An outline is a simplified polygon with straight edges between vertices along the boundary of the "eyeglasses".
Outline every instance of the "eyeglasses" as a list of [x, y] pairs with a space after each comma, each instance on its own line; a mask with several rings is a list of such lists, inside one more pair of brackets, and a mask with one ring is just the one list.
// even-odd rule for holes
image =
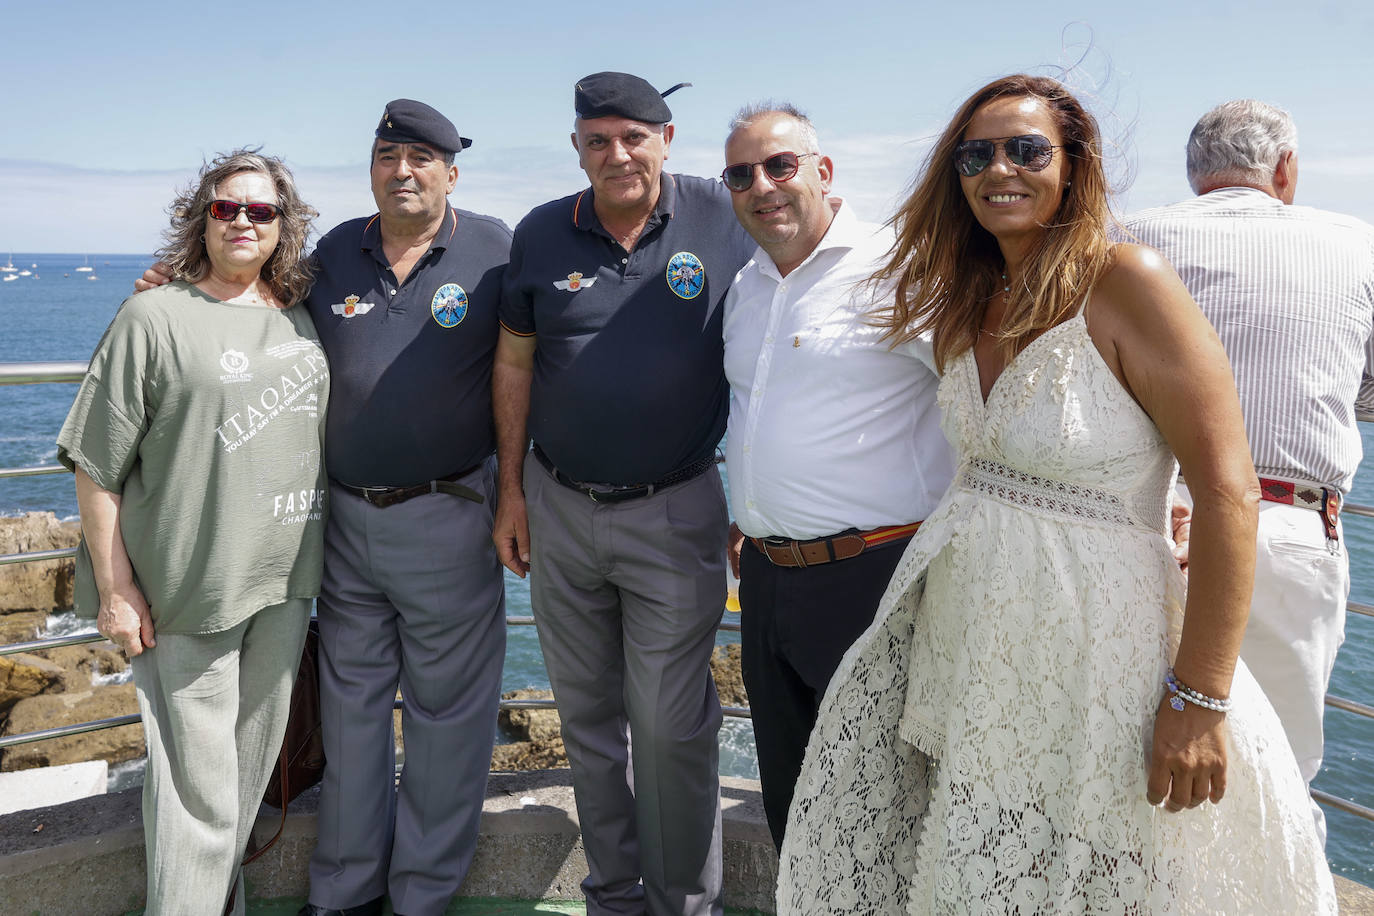
[[788, 151], [775, 154], [760, 162], [730, 164], [721, 172], [721, 178], [728, 189], [733, 192], [743, 192], [749, 190], [754, 182], [755, 166], [762, 166], [765, 173], [772, 182], [779, 183], [791, 180], [798, 172], [801, 159], [820, 154], [816, 153], [798, 154]]
[[216, 199], [209, 202], [209, 215], [214, 219], [221, 221], [231, 221], [237, 218], [240, 212], [246, 213], [248, 220], [253, 223], [268, 223], [272, 221], [282, 212], [280, 206], [264, 203], [242, 203], [234, 201]]
[[967, 140], [956, 145], [954, 152], [954, 165], [959, 174], [965, 177], [974, 177], [983, 171], [994, 159], [997, 147], [1001, 145], [1010, 164], [1028, 171], [1039, 171], [1045, 169], [1051, 162], [1055, 147], [1044, 135], [1021, 135], [1003, 138]]

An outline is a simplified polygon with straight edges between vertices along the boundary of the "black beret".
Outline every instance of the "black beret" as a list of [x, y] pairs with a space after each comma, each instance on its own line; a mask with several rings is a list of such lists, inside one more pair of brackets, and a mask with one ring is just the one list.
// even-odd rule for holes
[[672, 119], [672, 114], [663, 97], [690, 83], [679, 84], [661, 94], [642, 78], [630, 74], [617, 72], [598, 72], [585, 77], [575, 84], [574, 103], [576, 114], [583, 119], [616, 116], [652, 124], [666, 123]]
[[408, 99], [398, 99], [388, 102], [375, 133], [376, 138], [401, 143], [424, 143], [448, 153], [456, 153], [472, 145], [472, 141], [459, 135], [453, 123], [434, 108], [421, 102]]

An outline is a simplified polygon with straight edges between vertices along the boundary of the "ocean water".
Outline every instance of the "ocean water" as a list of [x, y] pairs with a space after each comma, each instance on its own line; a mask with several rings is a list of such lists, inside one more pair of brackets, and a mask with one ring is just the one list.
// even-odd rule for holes
[[[0, 283], [0, 362], [86, 360], [113, 314], [151, 258], [131, 255], [13, 254], [13, 264], [31, 275]], [[73, 397], [74, 386], [66, 384], [0, 386], [0, 467], [45, 465], [55, 462], [54, 439]], [[1374, 722], [1337, 709], [1328, 709], [1326, 758], [1315, 785], [1322, 790], [1373, 808]], [[1351, 614], [1330, 689], [1332, 693], [1374, 706], [1374, 619]], [[1328, 809], [1328, 855], [1334, 872], [1374, 887], [1374, 823]], [[66, 475], [0, 480], [0, 514], [46, 509], [64, 518], [78, 513], [72, 483]], [[533, 627], [511, 627], [502, 688], [547, 687], [547, 680]], [[1374, 605], [1374, 520], [1347, 516], [1346, 535], [1352, 558], [1352, 600]], [[721, 773], [728, 775], [757, 777], [749, 722], [727, 719], [721, 734]], [[530, 615], [527, 583], [507, 574], [507, 611], [510, 616]], [[1367, 465], [1357, 477], [1351, 501], [1374, 505], [1374, 470]], [[1374, 452], [1374, 428], [1363, 428], [1366, 453]], [[719, 644], [738, 642], [736, 634], [721, 633]], [[89, 273], [75, 271], [86, 262], [95, 269]], [[738, 622], [738, 615], [727, 612], [725, 620]]]

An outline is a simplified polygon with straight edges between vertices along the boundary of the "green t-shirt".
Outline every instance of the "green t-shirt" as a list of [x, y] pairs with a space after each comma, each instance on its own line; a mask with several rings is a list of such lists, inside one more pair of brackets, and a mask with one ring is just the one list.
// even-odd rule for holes
[[[157, 631], [178, 634], [211, 633], [231, 628], [266, 606], [319, 594], [327, 486], [322, 453], [329, 380], [328, 367], [309, 313], [301, 304], [284, 310], [221, 302], [180, 281], [126, 299], [99, 344], [58, 439], [58, 459], [69, 468], [79, 464], [98, 486], [121, 495], [120, 528], [140, 589], [148, 601]], [[100, 605], [83, 539], [77, 558], [76, 612], [93, 617]]]

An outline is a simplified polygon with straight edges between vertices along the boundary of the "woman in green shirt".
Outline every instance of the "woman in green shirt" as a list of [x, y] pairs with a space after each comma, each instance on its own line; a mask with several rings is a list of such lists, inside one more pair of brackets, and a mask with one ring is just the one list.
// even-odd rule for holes
[[[77, 611], [95, 615], [97, 628], [130, 655], [148, 746], [143, 808], [147, 853], [147, 913], [217, 913], [224, 910], [283, 735], [310, 606], [320, 584], [326, 487], [322, 458], [329, 371], [303, 300], [312, 272], [303, 252], [314, 211], [302, 201], [282, 161], [241, 149], [206, 164], [196, 185], [174, 201], [166, 247], [157, 254], [174, 269], [174, 282], [126, 299], [100, 343], [58, 441], [60, 459], [75, 471], [84, 537], [78, 557]], [[241, 888], [233, 909], [243, 911]]]

